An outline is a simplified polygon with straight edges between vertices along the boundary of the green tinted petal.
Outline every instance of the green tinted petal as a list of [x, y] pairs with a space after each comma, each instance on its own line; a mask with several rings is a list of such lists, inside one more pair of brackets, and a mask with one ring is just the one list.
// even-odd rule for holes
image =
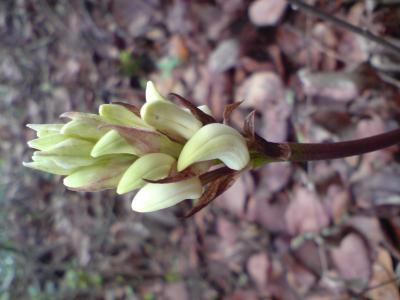
[[132, 126], [144, 128], [150, 127], [146, 125], [141, 118], [123, 106], [116, 104], [104, 104], [99, 107], [99, 113], [102, 118], [107, 122], [113, 124], [119, 125]]
[[67, 139], [68, 137], [62, 134], [56, 133], [55, 134], [51, 134], [45, 135], [42, 137], [32, 140], [27, 143], [29, 147], [40, 150], [48, 150], [52, 148], [57, 144]]
[[91, 156], [96, 157], [109, 154], [116, 154], [120, 153], [133, 154], [137, 154], [137, 152], [124, 138], [119, 135], [117, 131], [111, 130], [101, 138], [101, 139], [97, 141], [91, 152]]
[[146, 87], [146, 102], [161, 101], [165, 101], [169, 102], [167, 99], [162, 96], [156, 88], [152, 81], [148, 81]]
[[202, 185], [200, 181], [197, 177], [192, 177], [192, 178], [178, 182], [159, 184], [154, 184], [150, 183], [146, 185], [141, 189], [138, 192], [134, 198], [131, 206], [134, 211], [141, 212], [150, 212], [166, 208], [174, 205], [186, 199], [196, 199], [200, 197], [202, 193]]
[[142, 179], [158, 180], [167, 177], [173, 165], [176, 161], [172, 156], [162, 153], [152, 153], [143, 156], [137, 159], [127, 170], [122, 177], [118, 185], [117, 190], [117, 194], [123, 194], [143, 186], [147, 183]]
[[84, 140], [77, 138], [70, 137], [56, 144], [48, 150], [40, 152], [43, 155], [47, 155], [68, 156], [85, 156], [89, 157], [92, 149], [94, 145], [94, 143]]
[[226, 125], [217, 123], [212, 123], [203, 127], [186, 143], [180, 154], [177, 167], [178, 171], [183, 170], [195, 162], [217, 159], [221, 160], [228, 167], [235, 170], [239, 170], [245, 167], [249, 161], [249, 154], [245, 139], [234, 129]]
[[64, 124], [27, 124], [26, 126], [36, 131], [38, 137], [44, 137], [47, 135], [49, 135], [59, 133]]
[[75, 170], [71, 169], [65, 169], [57, 165], [53, 162], [50, 160], [41, 160], [43, 161], [23, 162], [23, 166], [34, 169], [58, 175], [68, 175], [70, 174]]
[[141, 115], [144, 121], [158, 130], [177, 140], [188, 139], [198, 130], [202, 127], [202, 123], [198, 120], [189, 112], [179, 107], [173, 103], [164, 101], [153, 101], [145, 103], [141, 110]]
[[64, 179], [64, 185], [72, 189], [83, 191], [96, 191], [113, 188], [116, 188], [121, 177], [134, 160], [133, 156], [123, 156], [103, 161], [94, 165], [80, 168]]
[[67, 135], [86, 139], [97, 140], [99, 139], [110, 130], [106, 128], [102, 128], [106, 123], [102, 121], [94, 119], [77, 119], [69, 122], [64, 125], [61, 129], [61, 133]]

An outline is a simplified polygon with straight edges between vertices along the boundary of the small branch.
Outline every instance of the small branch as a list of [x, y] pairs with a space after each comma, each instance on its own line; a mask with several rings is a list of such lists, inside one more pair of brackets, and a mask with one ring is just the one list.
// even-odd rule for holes
[[385, 133], [366, 138], [342, 142], [332, 143], [286, 143], [290, 150], [289, 161], [304, 161], [321, 160], [341, 158], [349, 156], [359, 155], [389, 147], [400, 143], [400, 129], [396, 129]]
[[366, 29], [361, 28], [353, 25], [345, 21], [335, 17], [320, 10], [312, 6], [307, 4], [300, 0], [287, 0], [288, 2], [302, 10], [306, 13], [320, 18], [321, 19], [332, 23], [347, 30], [359, 35], [384, 47], [396, 53], [400, 54], [400, 47], [396, 45], [391, 43], [384, 39], [372, 33]]

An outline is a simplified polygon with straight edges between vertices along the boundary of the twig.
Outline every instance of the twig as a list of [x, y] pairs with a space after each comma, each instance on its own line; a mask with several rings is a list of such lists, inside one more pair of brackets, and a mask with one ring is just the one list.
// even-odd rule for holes
[[369, 30], [358, 27], [338, 18], [328, 14], [312, 6], [307, 4], [300, 0], [287, 0], [288, 2], [302, 10], [306, 13], [318, 17], [323, 20], [330, 22], [336, 25], [372, 41], [400, 55], [400, 47], [396, 45], [391, 43], [384, 39], [370, 32]]

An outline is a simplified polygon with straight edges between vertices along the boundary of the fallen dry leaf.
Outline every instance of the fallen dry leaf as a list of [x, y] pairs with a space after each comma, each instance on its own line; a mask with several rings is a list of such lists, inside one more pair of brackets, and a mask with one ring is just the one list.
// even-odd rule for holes
[[247, 270], [259, 289], [261, 289], [265, 288], [268, 279], [268, 275], [269, 261], [267, 256], [265, 252], [261, 252], [259, 253], [254, 254], [248, 259], [247, 264]]
[[217, 47], [211, 54], [208, 61], [208, 66], [211, 72], [220, 73], [228, 70], [236, 65], [239, 55], [239, 43], [234, 39], [230, 39], [221, 42]]
[[242, 289], [232, 292], [234, 293], [222, 299], [225, 300], [255, 300], [259, 299], [259, 298], [256, 292], [254, 291]]
[[279, 21], [283, 14], [285, 10], [287, 5], [286, 1], [282, 0], [256, 0], [250, 5], [249, 10], [249, 17], [252, 23], [257, 26], [261, 26], [274, 25]]
[[317, 194], [303, 187], [297, 186], [294, 190], [293, 195], [288, 208], [285, 213], [284, 217], [290, 234], [295, 235], [301, 234], [307, 232], [316, 232], [327, 226], [329, 223], [329, 219], [323, 207]]
[[368, 255], [367, 246], [359, 235], [354, 233], [350, 233], [342, 239], [339, 247], [332, 249], [331, 253], [333, 261], [343, 279], [349, 283], [351, 288], [359, 292], [365, 288], [371, 275], [371, 263]]
[[164, 299], [169, 300], [185, 300], [190, 299], [189, 295], [185, 286], [185, 283], [182, 281], [178, 282], [172, 283], [166, 284], [164, 288]]
[[398, 286], [398, 281], [394, 280], [396, 278], [396, 274], [393, 270], [393, 264], [390, 255], [387, 251], [380, 247], [378, 249], [377, 258], [373, 265], [373, 272], [372, 277], [369, 283], [369, 289], [370, 289], [366, 295], [368, 297], [372, 300], [391, 300], [400, 299], [399, 287]]
[[283, 85], [282, 81], [277, 74], [267, 71], [255, 73], [248, 77], [239, 87], [235, 96], [236, 99], [240, 100], [244, 100], [242, 107], [249, 107], [260, 111], [264, 111], [266, 103], [271, 102], [276, 102], [283, 101], [284, 94]]

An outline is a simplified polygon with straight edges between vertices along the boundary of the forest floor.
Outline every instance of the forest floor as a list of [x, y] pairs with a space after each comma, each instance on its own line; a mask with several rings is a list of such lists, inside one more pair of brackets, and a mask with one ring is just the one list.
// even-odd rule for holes
[[[397, 146], [358, 157], [302, 164], [274, 163], [243, 175], [229, 190], [192, 218], [182, 218], [189, 205], [185, 203], [155, 213], [141, 214], [131, 211], [130, 204], [133, 194], [117, 196], [115, 192], [79, 193], [65, 189], [61, 178], [22, 167], [22, 161], [29, 161], [32, 153], [25, 143], [35, 137], [25, 123], [57, 123], [60, 114], [67, 111], [97, 112], [98, 105], [116, 100], [142, 105], [146, 80], [153, 80], [163, 94], [174, 92], [194, 101], [198, 105], [207, 104], [220, 120], [224, 106], [235, 101], [245, 100], [232, 118], [239, 127], [247, 114], [256, 109], [256, 132], [271, 141], [329, 142], [369, 136], [398, 127], [400, 119], [400, 56], [362, 37], [292, 7], [282, 0], [183, 1], [77, 0], [2, 0], [0, 6], [0, 227], [0, 299], [172, 299], [246, 299], [363, 299], [380, 300], [399, 299], [400, 257], [400, 152]], [[400, 5], [392, 1], [341, 1], [311, 1], [317, 8], [400, 45]]]

